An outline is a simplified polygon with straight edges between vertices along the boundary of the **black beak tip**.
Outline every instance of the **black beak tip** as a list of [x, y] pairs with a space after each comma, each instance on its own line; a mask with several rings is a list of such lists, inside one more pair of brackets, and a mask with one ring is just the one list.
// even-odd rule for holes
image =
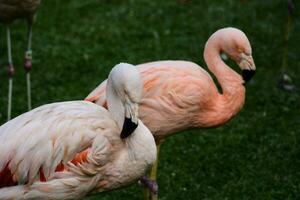
[[254, 75], [255, 74], [255, 70], [243, 70], [242, 72], [242, 76], [245, 82], [246, 83], [251, 80], [251, 79]]
[[137, 124], [133, 122], [132, 122], [131, 118], [126, 118], [125, 116], [125, 118], [122, 130], [120, 136], [123, 140], [124, 139], [131, 135], [137, 127], [139, 125]]

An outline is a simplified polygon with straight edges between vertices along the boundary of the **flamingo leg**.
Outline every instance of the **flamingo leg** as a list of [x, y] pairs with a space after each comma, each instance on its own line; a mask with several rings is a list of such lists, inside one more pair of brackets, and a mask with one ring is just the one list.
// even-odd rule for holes
[[8, 101], [7, 116], [7, 120], [8, 122], [11, 118], [12, 102], [13, 82], [14, 68], [12, 58], [11, 41], [11, 37], [10, 28], [11, 27], [7, 26], [7, 40], [8, 58], [8, 74], [9, 80], [8, 97]]
[[[151, 183], [145, 184], [143, 184], [148, 186], [147, 188], [145, 188], [144, 193], [144, 200], [157, 200], [158, 198], [158, 187], [156, 182], [157, 180], [157, 172], [159, 159], [159, 155], [160, 149], [162, 142], [159, 142], [157, 145], [157, 159], [152, 167], [150, 171], [150, 177], [148, 179], [151, 181], [147, 181]], [[155, 188], [156, 191], [154, 192], [152, 188], [151, 188], [147, 185], [149, 185]]]
[[32, 25], [33, 24], [29, 23], [28, 32], [28, 40], [27, 49], [25, 53], [24, 63], [24, 67], [26, 72], [26, 76], [27, 90], [27, 96], [28, 110], [31, 110], [32, 106], [31, 99], [31, 86], [30, 75], [30, 71], [32, 67], [32, 52], [31, 48], [32, 40]]

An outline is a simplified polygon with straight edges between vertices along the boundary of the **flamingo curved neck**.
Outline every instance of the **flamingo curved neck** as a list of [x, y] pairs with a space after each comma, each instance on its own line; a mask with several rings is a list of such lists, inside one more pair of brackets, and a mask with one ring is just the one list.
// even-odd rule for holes
[[[243, 85], [243, 80], [241, 76], [227, 65], [223, 61], [220, 56], [220, 53], [222, 50], [220, 45], [222, 41], [221, 37], [215, 36], [210, 38], [206, 44], [204, 52], [204, 58], [210, 71], [214, 74], [221, 87], [222, 91], [221, 93], [217, 92], [214, 97], [214, 104], [213, 109], [208, 111], [207, 115], [203, 114], [201, 121], [205, 121], [206, 126], [218, 126], [223, 124], [229, 120], [240, 111], [244, 103], [245, 97], [245, 89]], [[208, 117], [205, 120], [205, 116], [210, 116]]]
[[123, 104], [121, 100], [113, 87], [111, 81], [113, 80], [108, 79], [106, 91], [107, 97], [107, 104], [108, 110], [112, 116], [113, 119], [117, 122], [118, 126], [120, 129], [121, 130], [123, 126], [125, 115], [125, 109]]

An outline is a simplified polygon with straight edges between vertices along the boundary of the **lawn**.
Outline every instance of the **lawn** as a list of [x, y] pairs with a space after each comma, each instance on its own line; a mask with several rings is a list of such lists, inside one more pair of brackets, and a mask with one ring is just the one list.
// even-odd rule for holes
[[[82, 99], [107, 76], [111, 68], [118, 62], [128, 62], [134, 64], [157, 60], [178, 59], [193, 61], [207, 69], [202, 56], [205, 43], [209, 36], [219, 28], [230, 26], [239, 28], [245, 32], [252, 44], [253, 54], [257, 69], [257, 74], [247, 86], [246, 104], [241, 112], [231, 121], [222, 127], [211, 129], [185, 131], [168, 138], [162, 147], [158, 179], [161, 200], [204, 199], [300, 199], [300, 47], [300, 2], [295, 0], [295, 9], [290, 26], [289, 40], [285, 41], [286, 28], [288, 16], [287, 4], [285, 0], [243, 0], [218, 0], [214, 1], [204, 0], [83, 0], [44, 0], [39, 10], [34, 30], [33, 46], [34, 52], [34, 60], [32, 73], [33, 107], [48, 103], [60, 101]], [[15, 84], [13, 96], [13, 117], [27, 111], [25, 74], [22, 66], [23, 50], [26, 45], [26, 25], [22, 20], [12, 24], [13, 56], [16, 68]], [[1, 25], [0, 34], [0, 122], [6, 122], [7, 87], [6, 52], [5, 28]], [[132, 199], [141, 199], [142, 195], [140, 187], [136, 184], [130, 187], [86, 198], [86, 200], [102, 199], [107, 200]], [[288, 73], [297, 89], [293, 91], [284, 91], [278, 88], [278, 82], [284, 73]], [[286, 51], [287, 66], [281, 65]]]

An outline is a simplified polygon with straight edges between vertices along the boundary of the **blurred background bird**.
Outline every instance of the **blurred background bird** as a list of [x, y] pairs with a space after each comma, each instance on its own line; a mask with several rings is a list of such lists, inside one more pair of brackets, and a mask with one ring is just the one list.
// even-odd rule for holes
[[7, 39], [8, 61], [8, 71], [9, 83], [7, 119], [9, 120], [11, 117], [12, 95], [13, 85], [13, 77], [15, 72], [15, 68], [13, 63], [12, 54], [11, 34], [10, 25], [14, 20], [21, 18], [26, 20], [28, 24], [27, 49], [26, 49], [24, 59], [24, 68], [26, 71], [27, 93], [27, 98], [28, 110], [30, 110], [32, 106], [31, 103], [31, 90], [30, 75], [30, 71], [32, 67], [32, 52], [31, 48], [32, 44], [32, 28], [35, 18], [36, 12], [42, 0], [0, 0], [0, 21], [6, 25], [7, 33]]

